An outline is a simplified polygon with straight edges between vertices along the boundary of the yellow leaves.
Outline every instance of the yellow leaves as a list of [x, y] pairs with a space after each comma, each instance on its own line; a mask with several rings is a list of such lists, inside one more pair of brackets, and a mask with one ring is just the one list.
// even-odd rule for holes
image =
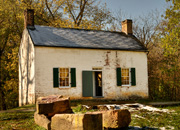
[[64, 7], [64, 15], [68, 10], [68, 8], [66, 7]]

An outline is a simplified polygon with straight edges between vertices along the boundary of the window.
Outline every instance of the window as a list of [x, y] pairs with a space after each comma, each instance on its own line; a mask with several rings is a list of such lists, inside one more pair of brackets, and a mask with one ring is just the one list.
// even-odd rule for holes
[[62, 87], [69, 87], [69, 78], [70, 80], [69, 75], [69, 68], [59, 68], [59, 86]]
[[65, 68], [59, 67], [61, 68], [53, 68], [53, 87], [61, 87], [59, 88], [64, 87], [71, 87], [69, 86], [74, 87], [76, 87], [76, 68]]
[[118, 68], [116, 69], [117, 79], [117, 86], [136, 86], [136, 73], [135, 68]]
[[130, 76], [129, 71], [130, 73], [129, 68], [122, 68], [121, 70], [122, 74], [121, 72], [121, 78], [122, 86], [125, 86], [128, 85], [126, 86], [130, 85]]

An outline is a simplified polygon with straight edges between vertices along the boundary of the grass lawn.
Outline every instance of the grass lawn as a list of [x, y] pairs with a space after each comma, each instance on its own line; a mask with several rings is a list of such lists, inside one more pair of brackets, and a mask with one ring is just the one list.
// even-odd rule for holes
[[[132, 120], [130, 124], [131, 128], [131, 129], [139, 127], [143, 129], [144, 128], [153, 128], [164, 129], [162, 128], [168, 129], [172, 129], [179, 130], [180, 128], [180, 106], [172, 106], [170, 107], [159, 108], [162, 109], [167, 109], [170, 111], [168, 112], [151, 112], [146, 110], [142, 110], [136, 111], [131, 112], [131, 116]], [[14, 111], [9, 112], [0, 112], [0, 129], [3, 130], [11, 130], [15, 129], [22, 130], [44, 130], [44, 128], [40, 127], [34, 123], [34, 118], [33, 116], [34, 112], [32, 111], [22, 111], [24, 112], [16, 111]], [[19, 107], [21, 108], [11, 109], [14, 110], [19, 110], [34, 108], [36, 107], [33, 105], [28, 105], [30, 106]], [[80, 112], [86, 112], [85, 110], [81, 110], [81, 107], [79, 106], [77, 107], [73, 107], [73, 110], [75, 113]]]
[[[150, 112], [146, 110], [143, 110], [131, 112], [131, 116], [132, 120], [130, 124], [130, 126], [140, 126], [142, 128], [146, 127], [162, 129], [166, 130], [169, 129], [180, 130], [180, 106], [172, 106], [170, 107], [164, 107], [163, 109], [167, 109], [171, 112]], [[159, 108], [161, 109], [163, 108]]]

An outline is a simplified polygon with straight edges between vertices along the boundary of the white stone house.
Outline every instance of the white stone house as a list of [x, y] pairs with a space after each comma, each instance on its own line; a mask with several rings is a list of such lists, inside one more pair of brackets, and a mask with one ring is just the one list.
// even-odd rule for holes
[[45, 26], [34, 25], [34, 21], [33, 10], [27, 10], [25, 13], [25, 27], [22, 38], [19, 51], [19, 105], [35, 103], [37, 97], [51, 95], [60, 95], [67, 96], [73, 99], [126, 99], [133, 96], [139, 96], [143, 98], [148, 97], [148, 84], [147, 61], [147, 50], [137, 39], [132, 33], [132, 20], [126, 20], [122, 22], [122, 32], [99, 31], [91, 30], [73, 29], [57, 28]]

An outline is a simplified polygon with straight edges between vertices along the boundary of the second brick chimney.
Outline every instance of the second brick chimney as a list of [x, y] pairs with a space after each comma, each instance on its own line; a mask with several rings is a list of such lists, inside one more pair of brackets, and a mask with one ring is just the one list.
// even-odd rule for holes
[[32, 9], [26, 9], [24, 12], [24, 28], [33, 29], [35, 29], [34, 24], [34, 10]]
[[127, 19], [121, 22], [122, 28], [122, 32], [126, 33], [128, 35], [133, 35], [132, 26], [132, 20], [131, 19]]

